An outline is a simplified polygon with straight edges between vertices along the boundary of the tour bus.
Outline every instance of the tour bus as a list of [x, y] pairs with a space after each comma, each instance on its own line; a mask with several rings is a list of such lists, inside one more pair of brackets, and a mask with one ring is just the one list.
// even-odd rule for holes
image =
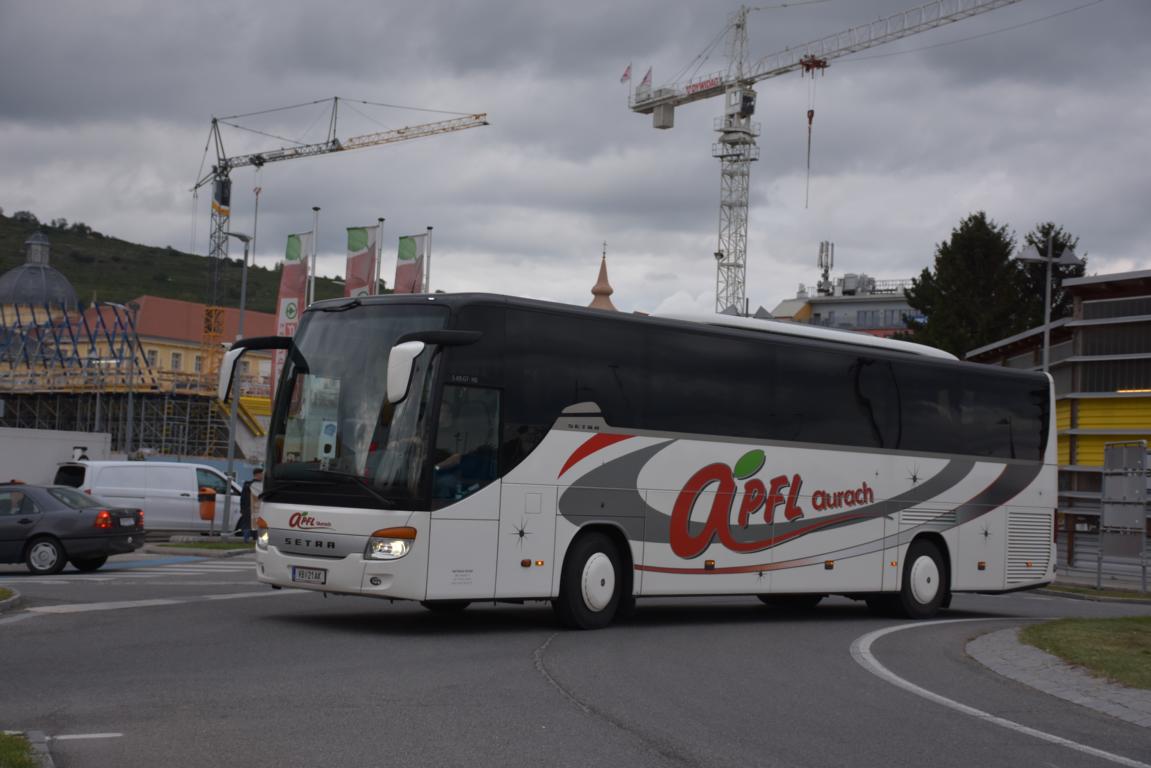
[[833, 593], [864, 601], [876, 611], [926, 619], [948, 605], [954, 592], [1000, 593], [1043, 586], [1055, 578], [1053, 532], [1057, 462], [1052, 384], [1048, 375], [968, 363], [930, 347], [819, 327], [718, 315], [692, 319], [633, 315], [481, 293], [365, 297], [317, 302], [305, 312], [295, 336], [246, 339], [232, 346], [221, 367], [220, 398], [226, 400], [236, 360], [248, 349], [284, 350], [273, 412], [256, 538], [258, 579], [273, 586], [419, 602], [429, 610], [456, 611], [475, 601], [551, 601], [563, 626], [598, 629], [633, 610], [636, 597], [749, 594], [768, 604], [807, 609]]

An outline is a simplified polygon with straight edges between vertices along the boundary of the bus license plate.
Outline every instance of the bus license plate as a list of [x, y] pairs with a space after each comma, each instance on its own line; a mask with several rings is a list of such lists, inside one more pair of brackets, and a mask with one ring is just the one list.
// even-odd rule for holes
[[321, 585], [326, 583], [326, 570], [322, 569], [292, 566], [292, 581], [300, 583], [317, 584]]

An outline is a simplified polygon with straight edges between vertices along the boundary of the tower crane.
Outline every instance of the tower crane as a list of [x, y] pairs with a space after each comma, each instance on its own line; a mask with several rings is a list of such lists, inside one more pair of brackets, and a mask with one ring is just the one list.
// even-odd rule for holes
[[356, 136], [341, 140], [337, 136], [339, 96], [312, 103], [331, 102], [328, 133], [325, 140], [317, 143], [302, 143], [292, 146], [228, 157], [224, 149], [220, 124], [233, 125], [229, 121], [246, 115], [223, 118], [212, 117], [208, 143], [215, 147], [217, 159], [210, 171], [197, 180], [193, 191], [212, 184], [211, 221], [209, 247], [209, 295], [204, 314], [202, 345], [202, 358], [207, 380], [211, 381], [218, 366], [223, 325], [223, 312], [219, 304], [219, 288], [222, 265], [228, 254], [231, 186], [230, 174], [233, 169], [250, 166], [260, 168], [267, 163], [365, 148], [489, 125], [486, 113], [465, 114], [449, 119]]
[[652, 89], [647, 77], [628, 102], [632, 112], [653, 115], [653, 127], [667, 130], [674, 126], [674, 108], [717, 96], [724, 96], [724, 114], [715, 120], [714, 128], [720, 135], [711, 152], [721, 162], [721, 184], [718, 247], [714, 255], [717, 263], [716, 311], [744, 312], [750, 165], [760, 157], [756, 139], [760, 131], [760, 124], [752, 122], [756, 100], [755, 83], [795, 71], [810, 73], [825, 70], [831, 60], [1019, 2], [1021, 0], [936, 0], [923, 5], [770, 55], [753, 62], [747, 60], [747, 17], [752, 8], [743, 5], [731, 15], [725, 33], [728, 49], [728, 69], [690, 80], [683, 88], [675, 83]]

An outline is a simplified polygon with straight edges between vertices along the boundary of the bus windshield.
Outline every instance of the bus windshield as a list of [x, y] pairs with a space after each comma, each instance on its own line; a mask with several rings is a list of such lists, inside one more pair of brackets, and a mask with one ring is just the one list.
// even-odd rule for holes
[[307, 497], [296, 500], [315, 503], [319, 495], [345, 505], [397, 508], [412, 506], [419, 497], [420, 481], [427, 454], [425, 439], [434, 350], [430, 348], [416, 359], [407, 398], [394, 406], [386, 398], [388, 352], [401, 336], [412, 332], [444, 328], [448, 317], [447, 307], [400, 304], [372, 304], [307, 312], [294, 339], [294, 346], [285, 360], [286, 370], [271, 425], [267, 492]]

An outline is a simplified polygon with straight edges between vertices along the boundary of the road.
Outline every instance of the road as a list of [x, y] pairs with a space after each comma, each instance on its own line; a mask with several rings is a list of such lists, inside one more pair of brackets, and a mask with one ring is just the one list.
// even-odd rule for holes
[[[267, 589], [255, 583], [251, 555], [226, 559], [118, 557], [99, 573], [33, 578], [0, 568], [0, 586], [15, 586], [26, 598], [25, 611], [0, 616], [3, 663], [0, 728], [48, 733], [58, 768], [233, 765], [258, 766], [905, 766], [1151, 766], [1151, 732], [1007, 680], [965, 655], [966, 642], [979, 634], [1047, 617], [1151, 614], [1151, 607], [1088, 602], [1031, 594], [956, 597], [946, 622], [918, 624], [874, 617], [859, 603], [831, 598], [809, 615], [783, 615], [746, 598], [642, 600], [634, 620], [596, 633], [560, 631], [548, 606], [473, 606], [458, 616], [433, 615], [416, 605]], [[1019, 730], [956, 710], [893, 684], [859, 662], [859, 642], [871, 632], [893, 626], [907, 627], [871, 640], [872, 658], [911, 685], [1018, 725]], [[1063, 738], [1065, 745], [1037, 738], [1027, 728]], [[1107, 753], [1091, 755], [1072, 744]]]

